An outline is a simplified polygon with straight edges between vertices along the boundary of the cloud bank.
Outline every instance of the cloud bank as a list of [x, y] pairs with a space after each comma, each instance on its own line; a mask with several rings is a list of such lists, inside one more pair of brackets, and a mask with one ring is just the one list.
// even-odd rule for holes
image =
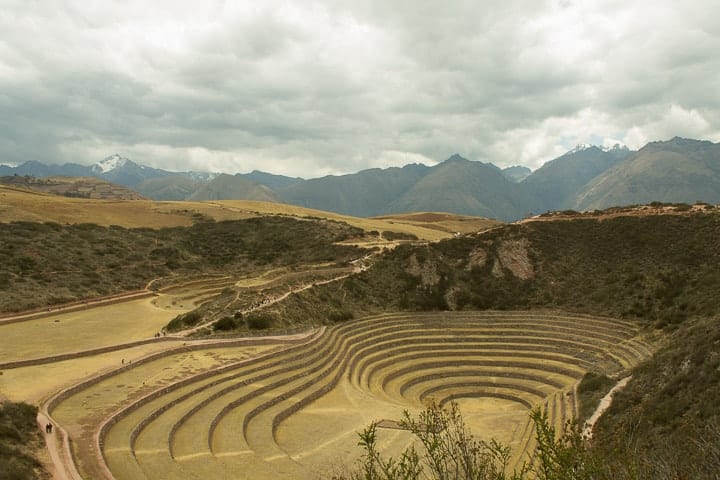
[[580, 143], [624, 143], [632, 148], [676, 135], [720, 141], [720, 3], [713, 0], [561, 1], [512, 0], [477, 2], [308, 0], [298, 1], [230, 2], [222, 1], [32, 2], [7, 0], [0, 12], [0, 163], [18, 164], [28, 160], [90, 164], [116, 152], [141, 163], [171, 170], [208, 170], [235, 173], [257, 169], [306, 178], [416, 162], [431, 164], [455, 154], [503, 166], [522, 164], [535, 168]]

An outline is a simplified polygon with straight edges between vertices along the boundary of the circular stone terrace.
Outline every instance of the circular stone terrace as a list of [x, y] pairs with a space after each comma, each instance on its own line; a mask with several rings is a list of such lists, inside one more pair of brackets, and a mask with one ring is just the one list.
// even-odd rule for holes
[[[558, 427], [577, 413], [575, 386], [587, 371], [615, 373], [629, 369], [651, 354], [651, 348], [641, 340], [638, 327], [627, 321], [571, 314], [525, 312], [393, 313], [349, 322], [319, 331], [298, 341], [204, 371], [176, 375], [141, 396], [120, 403], [113, 393], [131, 382], [141, 382], [148, 371], [182, 371], [182, 358], [176, 353], [156, 357], [85, 382], [55, 397], [47, 405], [48, 414], [68, 433], [75, 466], [82, 478], [148, 479], [213, 478], [312, 478], [331, 473], [334, 466], [351, 464], [360, 454], [356, 433], [373, 421], [380, 421], [379, 448], [393, 455], [413, 442], [410, 433], [396, 427], [404, 412], [417, 413], [431, 403], [457, 402], [473, 433], [482, 438], [496, 438], [513, 447], [514, 463], [525, 461], [534, 447], [534, 433], [528, 412], [537, 405], [547, 408], [551, 422]], [[206, 345], [204, 354], [212, 354], [222, 347]]]

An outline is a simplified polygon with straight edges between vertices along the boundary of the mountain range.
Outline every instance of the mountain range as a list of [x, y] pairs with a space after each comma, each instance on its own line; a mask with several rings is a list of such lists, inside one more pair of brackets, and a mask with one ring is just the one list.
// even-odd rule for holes
[[234, 175], [203, 172], [172, 172], [141, 165], [115, 154], [91, 166], [74, 164], [46, 165], [32, 160], [16, 167], [0, 165], [0, 175], [60, 176], [97, 177], [129, 188], [146, 197], [158, 200], [206, 200], [239, 199], [279, 202], [362, 217], [413, 211], [442, 211], [466, 215], [482, 216], [510, 221], [551, 210], [589, 210], [657, 201], [692, 203], [698, 201], [720, 204], [720, 143], [675, 137], [670, 140], [649, 143], [636, 152], [620, 146], [607, 149], [589, 145], [581, 145], [532, 172], [526, 167], [514, 166], [503, 170], [493, 164], [467, 160], [456, 154], [434, 166], [417, 164], [381, 169], [370, 169], [351, 174], [310, 179], [295, 178], [258, 171]]

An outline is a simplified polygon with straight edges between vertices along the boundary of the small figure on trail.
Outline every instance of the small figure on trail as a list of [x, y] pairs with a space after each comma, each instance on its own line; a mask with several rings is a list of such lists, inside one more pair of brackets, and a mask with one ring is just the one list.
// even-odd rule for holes
[[122, 364], [126, 363], [124, 362], [124, 358], [121, 360], [121, 364]]
[[47, 423], [45, 429], [45, 430], [47, 434], [51, 434], [52, 432], [53, 425], [51, 423]]

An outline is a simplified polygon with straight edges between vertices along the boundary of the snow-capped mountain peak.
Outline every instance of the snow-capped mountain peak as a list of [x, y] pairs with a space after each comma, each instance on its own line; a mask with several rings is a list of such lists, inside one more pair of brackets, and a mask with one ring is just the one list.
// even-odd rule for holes
[[92, 166], [92, 171], [95, 173], [107, 173], [118, 168], [122, 167], [131, 160], [123, 157], [116, 153], [100, 161]]
[[219, 174], [215, 172], [206, 172], [190, 171], [185, 174], [193, 180], [197, 181], [208, 182], [216, 178]]
[[615, 151], [624, 150], [629, 150], [627, 146], [617, 143], [612, 146], [608, 146], [600, 148], [605, 152]]
[[577, 144], [573, 149], [568, 152], [568, 154], [578, 153], [579, 152], [590, 149], [597, 146], [590, 144], [584, 144], [580, 143], [582, 144]]
[[615, 143], [614, 145], [610, 146], [604, 146], [589, 144], [579, 144], [571, 150], [566, 153], [568, 154], [572, 154], [580, 152], [594, 148], [596, 148], [604, 152], [619, 151], [628, 150], [628, 147], [619, 143]]

